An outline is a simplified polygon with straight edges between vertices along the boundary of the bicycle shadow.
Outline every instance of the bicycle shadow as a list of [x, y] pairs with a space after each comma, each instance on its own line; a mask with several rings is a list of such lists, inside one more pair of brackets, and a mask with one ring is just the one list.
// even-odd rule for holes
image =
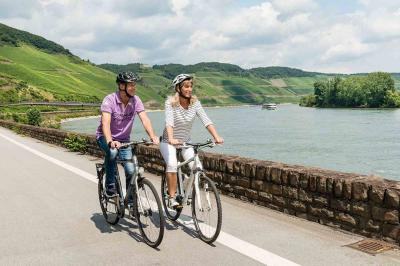
[[[165, 219], [165, 229], [168, 230], [176, 230], [180, 229], [185, 233], [191, 237], [193, 238], [197, 238], [201, 241], [195, 228], [194, 223], [194, 222], [191, 216], [187, 215], [181, 213], [179, 217], [179, 221], [172, 221], [166, 218]], [[210, 244], [206, 244], [213, 247], [217, 247], [212, 243]]]
[[[127, 233], [127, 234], [138, 242], [145, 243], [139, 231], [139, 227], [136, 223], [132, 223], [132, 220], [129, 220], [125, 218], [119, 220], [118, 224], [114, 225], [112, 225], [106, 222], [102, 213], [94, 213], [90, 219], [94, 223], [97, 228], [102, 233], [108, 233], [123, 232]], [[158, 250], [160, 249], [156, 248], [154, 249]]]

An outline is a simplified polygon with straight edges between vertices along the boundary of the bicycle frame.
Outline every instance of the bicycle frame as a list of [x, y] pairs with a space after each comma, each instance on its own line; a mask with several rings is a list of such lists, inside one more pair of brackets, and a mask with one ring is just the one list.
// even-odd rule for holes
[[[132, 188], [138, 188], [138, 180], [141, 175], [144, 171], [142, 167], [139, 167], [138, 161], [137, 157], [135, 153], [135, 148], [129, 145], [128, 142], [127, 147], [132, 149], [132, 159], [128, 160], [124, 160], [118, 159], [118, 155], [115, 163], [116, 165], [116, 175], [115, 177], [119, 187], [120, 193], [116, 196], [118, 201], [121, 203], [122, 209], [126, 208], [129, 197], [131, 196]], [[124, 198], [124, 193], [121, 182], [119, 173], [118, 164], [123, 165], [125, 163], [133, 163], [134, 167], [134, 171], [126, 192], [126, 196]], [[144, 213], [144, 210], [142, 200], [144, 200], [140, 197], [136, 197], [139, 210], [140, 213]], [[123, 218], [126, 212], [122, 211], [120, 213], [120, 217]], [[150, 207], [150, 202], [146, 190], [146, 199], [149, 203]], [[137, 194], [137, 190], [136, 191]]]
[[[200, 173], [204, 171], [198, 155], [198, 152], [195, 148], [194, 151], [195, 152], [194, 156], [190, 158], [183, 162], [178, 162], [177, 168], [178, 184], [179, 182], [178, 188], [183, 196], [182, 204], [183, 206], [187, 204], [189, 197], [192, 193], [193, 184], [195, 188], [197, 201], [200, 203], [201, 201], [201, 196], [199, 192], [199, 183], [198, 185], [199, 177]], [[183, 186], [182, 175], [182, 167], [192, 162], [194, 162], [194, 163], [191, 169], [188, 183], [187, 183], [186, 187]], [[208, 200], [209, 206], [211, 205], [209, 199]], [[184, 188], [184, 190], [181, 189]], [[201, 206], [203, 205], [198, 205]]]

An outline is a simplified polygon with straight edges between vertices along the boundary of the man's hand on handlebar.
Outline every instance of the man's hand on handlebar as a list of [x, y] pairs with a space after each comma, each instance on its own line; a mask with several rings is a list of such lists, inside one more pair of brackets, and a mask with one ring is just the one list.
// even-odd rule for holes
[[118, 150], [121, 146], [121, 143], [118, 141], [110, 141], [108, 144], [111, 149], [117, 148]]

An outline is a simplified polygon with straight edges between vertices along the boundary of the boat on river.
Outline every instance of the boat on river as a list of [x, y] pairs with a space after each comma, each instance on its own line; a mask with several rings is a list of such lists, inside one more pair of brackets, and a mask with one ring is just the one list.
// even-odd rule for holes
[[275, 103], [266, 103], [262, 104], [262, 109], [273, 110], [275, 110], [277, 108], [277, 104]]

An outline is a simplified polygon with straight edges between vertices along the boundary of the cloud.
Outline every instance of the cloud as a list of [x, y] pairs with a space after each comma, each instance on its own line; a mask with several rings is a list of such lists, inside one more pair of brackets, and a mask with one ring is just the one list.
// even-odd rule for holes
[[368, 0], [358, 0], [350, 9], [341, 7], [346, 1], [331, 2], [326, 9], [322, 0], [291, 0], [283, 1], [273, 0], [242, 2], [231, 0], [171, 0], [167, 1], [151, 0], [82, 1], [68, 0], [41, 0], [0, 3], [0, 22], [37, 34], [61, 44], [79, 56], [97, 63], [120, 63], [141, 62], [151, 64], [178, 63], [191, 64], [203, 61], [216, 61], [232, 63], [248, 68], [261, 66], [280, 65], [318, 71], [326, 70], [351, 71], [358, 72], [362, 69], [374, 69], [379, 67], [385, 70], [399, 71], [393, 61], [398, 54], [396, 45], [400, 43], [400, 1], [383, 0], [379, 2]]
[[41, 6], [40, 2], [36, 1], [24, 0], [18, 0], [16, 1], [0, 1], [0, 18], [24, 18], [28, 19], [30, 18], [33, 11]]

